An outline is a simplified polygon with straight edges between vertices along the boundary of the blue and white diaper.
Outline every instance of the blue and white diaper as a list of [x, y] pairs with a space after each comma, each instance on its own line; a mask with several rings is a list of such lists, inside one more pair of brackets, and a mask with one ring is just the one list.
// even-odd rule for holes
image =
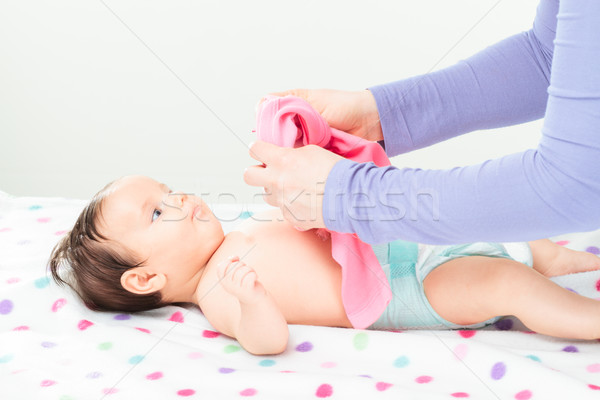
[[532, 267], [532, 257], [527, 243], [494, 243], [480, 242], [458, 245], [447, 246], [425, 245], [398, 240], [384, 245], [374, 245], [373, 249], [386, 275], [393, 293], [393, 297], [384, 312], [368, 329], [463, 329], [467, 328], [476, 329], [496, 322], [500, 317], [496, 317], [480, 323], [471, 325], [458, 325], [450, 322], [439, 316], [431, 306], [424, 293], [423, 282], [426, 276], [437, 267], [446, 262], [456, 258], [468, 256], [483, 256], [513, 259]]

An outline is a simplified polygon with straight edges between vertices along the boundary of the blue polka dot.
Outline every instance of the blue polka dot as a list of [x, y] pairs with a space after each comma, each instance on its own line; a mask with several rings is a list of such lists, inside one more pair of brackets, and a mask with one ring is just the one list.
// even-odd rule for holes
[[274, 360], [266, 359], [265, 360], [261, 360], [259, 363], [259, 365], [265, 367], [269, 367], [275, 364], [275, 362]]
[[247, 211], [243, 211], [240, 215], [240, 217], [239, 218], [243, 220], [246, 219], [247, 219], [253, 215], [255, 213]]
[[43, 207], [40, 205], [31, 205], [29, 208], [29, 210], [33, 211], [36, 210], [40, 209]]
[[534, 355], [527, 355], [527, 359], [528, 358], [532, 360], [537, 362], [541, 362], [541, 359], [538, 357]]
[[142, 355], [136, 355], [131, 357], [128, 362], [131, 364], [137, 364], [141, 362], [144, 358], [144, 356]]
[[7, 363], [13, 359], [13, 354], [6, 354], [0, 357], [0, 363]]
[[402, 368], [408, 366], [410, 362], [407, 356], [402, 356], [400, 357], [399, 357], [394, 361], [393, 365], [398, 368]]
[[46, 287], [49, 285], [50, 279], [49, 277], [42, 277], [35, 280], [34, 283], [36, 287], [37, 288], [41, 289]]

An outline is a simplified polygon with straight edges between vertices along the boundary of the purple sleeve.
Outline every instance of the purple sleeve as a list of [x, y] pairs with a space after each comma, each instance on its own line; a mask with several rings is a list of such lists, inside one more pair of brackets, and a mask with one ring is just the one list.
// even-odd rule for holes
[[[538, 148], [488, 161], [478, 165], [444, 170], [377, 168], [371, 163], [359, 164], [344, 159], [335, 165], [327, 180], [324, 199], [324, 220], [329, 229], [344, 232], [355, 232], [365, 242], [378, 243], [400, 238], [416, 242], [444, 244], [477, 241], [525, 241], [567, 232], [590, 230], [600, 228], [600, 45], [600, 3], [596, 0], [561, 0], [557, 16], [556, 1], [541, 0], [532, 31], [508, 39], [451, 68], [410, 80], [397, 82], [374, 89], [384, 130], [386, 149], [390, 155], [412, 150], [468, 131], [526, 121], [545, 115], [542, 139]], [[551, 73], [546, 97], [544, 82], [548, 69]], [[554, 26], [556, 35], [553, 50]]]

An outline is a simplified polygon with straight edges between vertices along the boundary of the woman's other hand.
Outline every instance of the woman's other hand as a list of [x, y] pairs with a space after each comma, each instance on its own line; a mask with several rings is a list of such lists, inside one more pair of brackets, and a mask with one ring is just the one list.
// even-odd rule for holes
[[296, 96], [305, 100], [318, 112], [319, 112], [331, 127], [371, 141], [375, 141], [384, 140], [376, 103], [374, 98], [369, 90], [355, 91], [348, 91], [325, 89], [294, 89], [271, 94], [282, 97], [288, 95]]

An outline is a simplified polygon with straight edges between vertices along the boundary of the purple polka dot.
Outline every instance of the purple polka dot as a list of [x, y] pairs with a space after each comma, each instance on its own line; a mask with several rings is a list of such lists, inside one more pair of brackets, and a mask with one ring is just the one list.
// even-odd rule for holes
[[577, 294], [579, 293], [575, 290], [571, 288], [567, 287], [564, 288], [576, 294]]
[[502, 331], [511, 330], [513, 326], [513, 321], [510, 319], [501, 319], [494, 324], [497, 329]]
[[7, 314], [11, 312], [13, 308], [13, 304], [11, 300], [5, 299], [0, 302], [0, 314]]
[[115, 321], [116, 320], [128, 320], [132, 317], [128, 314], [118, 314], [114, 316]]
[[300, 344], [296, 347], [296, 350], [300, 352], [307, 352], [313, 349], [313, 347], [312, 343], [307, 341]]
[[594, 246], [591, 246], [587, 248], [586, 251], [593, 254], [598, 255], [600, 254], [600, 249], [598, 247]]
[[576, 346], [570, 345], [571, 346], [566, 346], [566, 347], [562, 349], [562, 351], [571, 353], [575, 353], [579, 352], [578, 348]]
[[57, 343], [50, 342], [46, 342], [46, 341], [41, 343], [41, 346], [45, 348], [51, 348], [57, 345], [55, 344]]
[[218, 369], [219, 373], [226, 374], [232, 373], [236, 370], [232, 368], [227, 368], [223, 367]]
[[102, 376], [102, 374], [101, 373], [97, 371], [95, 371], [88, 373], [86, 376], [86, 378], [91, 379], [96, 379]]
[[506, 372], [506, 367], [504, 363], [500, 362], [498, 362], [492, 367], [491, 374], [492, 379], [498, 380], [503, 378]]

